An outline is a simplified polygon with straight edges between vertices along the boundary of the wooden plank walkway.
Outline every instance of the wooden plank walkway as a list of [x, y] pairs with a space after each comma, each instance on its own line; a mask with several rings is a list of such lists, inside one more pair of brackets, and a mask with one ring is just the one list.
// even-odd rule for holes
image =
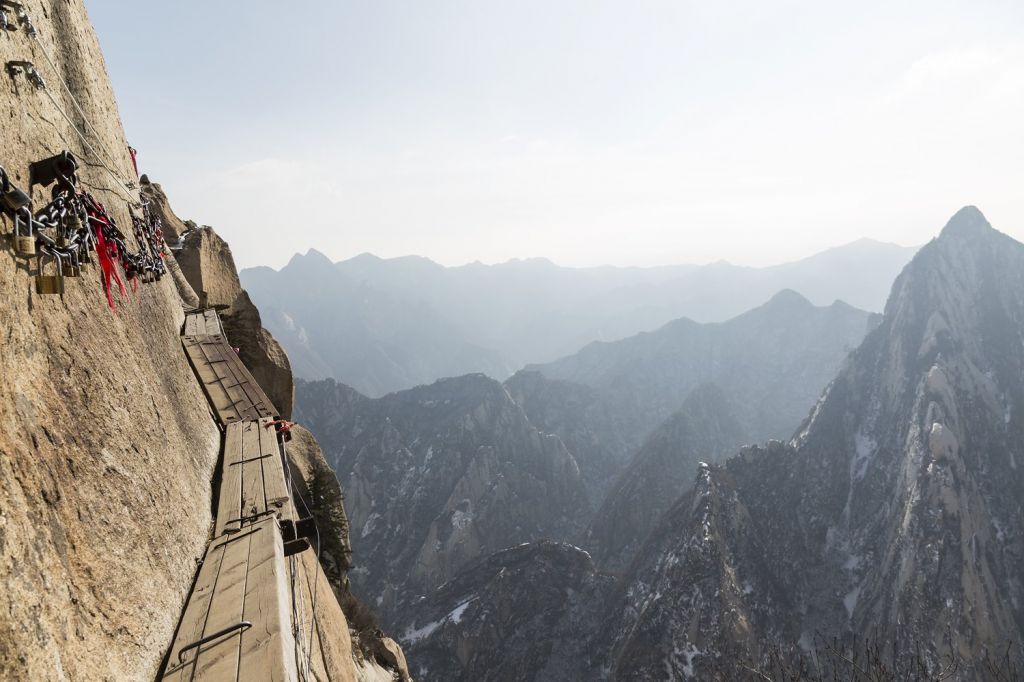
[[191, 363], [222, 425], [242, 420], [257, 420], [263, 417], [276, 417], [277, 410], [233, 349], [222, 335], [182, 336], [183, 345]]
[[274, 428], [267, 426], [272, 420], [265, 418], [258, 421], [244, 421], [229, 423], [226, 428], [222, 475], [217, 514], [215, 536], [238, 531], [250, 520], [270, 514], [285, 519], [291, 519], [293, 512], [286, 480], [281, 451]]
[[160, 679], [175, 682], [247, 682], [260, 680], [298, 682], [297, 643], [292, 629], [295, 607], [291, 585], [298, 555], [287, 558], [281, 521], [292, 524], [295, 514], [285, 475], [285, 462], [276, 431], [271, 424], [277, 412], [224, 337], [217, 312], [210, 310], [187, 315], [182, 339], [185, 350], [225, 433], [214, 537], [209, 544], [184, 611]]
[[209, 309], [186, 314], [183, 336], [193, 336], [224, 335], [223, 327], [220, 319], [216, 311], [212, 309]]

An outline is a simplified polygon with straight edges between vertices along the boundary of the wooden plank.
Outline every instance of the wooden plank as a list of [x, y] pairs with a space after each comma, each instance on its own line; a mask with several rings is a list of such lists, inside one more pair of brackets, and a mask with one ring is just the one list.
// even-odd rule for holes
[[280, 532], [276, 521], [270, 517], [259, 525], [271, 528], [272, 532], [254, 534], [249, 559], [249, 574], [245, 594], [243, 618], [252, 622], [254, 626], [241, 634], [241, 656], [238, 668], [238, 680], [264, 680], [276, 682], [290, 682], [298, 678], [291, 624], [288, 573], [286, 569]]
[[179, 653], [185, 645], [202, 638], [211, 600], [219, 574], [223, 553], [212, 555], [208, 548], [198, 574], [194, 588], [185, 605], [185, 609], [169, 654], [167, 665], [163, 673], [162, 679], [172, 682], [186, 682], [192, 679], [196, 652], [186, 653], [184, 663], [179, 663]]
[[194, 336], [185, 336], [182, 341], [187, 356], [211, 404], [216, 411], [218, 400], [215, 390], [216, 375], [207, 361], [202, 349]]
[[[211, 599], [209, 612], [204, 629], [204, 636], [213, 634], [238, 624], [243, 620], [244, 596], [248, 586], [250, 553], [259, 535], [270, 535], [266, 528], [254, 528], [252, 533], [241, 533], [236, 536], [230, 535], [215, 539], [211, 545], [211, 553], [223, 555], [216, 586]], [[194, 680], [217, 682], [233, 681], [237, 679], [242, 631], [238, 629], [200, 646], [196, 658]]]
[[260, 428], [261, 454], [266, 455], [262, 460], [265, 496], [268, 508], [275, 508], [281, 510], [279, 516], [291, 519], [290, 508], [290, 503], [291, 496], [287, 485], [281, 452], [277, 437], [276, 430], [268, 425], [272, 420], [268, 418], [260, 419]]
[[[284, 557], [280, 529], [275, 519], [266, 517], [235, 534], [218, 537], [210, 544], [170, 652], [166, 669], [160, 678], [169, 682], [217, 682], [251, 680], [278, 680], [290, 682], [298, 679], [294, 636], [291, 629], [292, 617], [288, 562]], [[243, 621], [251, 622], [251, 628], [233, 630], [206, 643], [186, 650], [184, 663], [178, 663], [178, 652], [206, 637], [239, 624]]]
[[[265, 512], [293, 513], [281, 451], [274, 429], [264, 428], [277, 411], [223, 336], [223, 326], [214, 309], [186, 315], [182, 345], [219, 420], [226, 428], [214, 539], [207, 551], [175, 636], [162, 679], [174, 682], [264, 680], [298, 681], [288, 570], [278, 521]], [[239, 624], [244, 620], [253, 623], [249, 630], [233, 630], [201, 646], [185, 649], [206, 636]], [[184, 663], [178, 664], [178, 652], [186, 651]]]
[[254, 378], [251, 373], [238, 356], [225, 341], [223, 345], [231, 355], [223, 354], [232, 374], [244, 389], [252, 405], [260, 411], [260, 416], [276, 416], [277, 412], [273, 404]]
[[240, 386], [243, 390], [256, 414], [255, 418], [266, 416], [274, 416], [275, 410], [269, 399], [241, 361], [236, 355], [236, 361], [232, 367], [235, 376], [239, 381]]
[[224, 447], [221, 484], [219, 494], [217, 516], [215, 526], [215, 536], [221, 536], [227, 531], [239, 530], [241, 523], [231, 520], [240, 518], [242, 514], [242, 467], [237, 463], [241, 461], [243, 454], [243, 422], [227, 424], [225, 431], [225, 443]]
[[222, 424], [232, 421], [231, 417], [237, 417], [237, 413], [231, 404], [232, 399], [224, 387], [222, 377], [217, 368], [217, 363], [208, 351], [204, 339], [209, 337], [188, 336], [183, 338], [183, 345], [194, 369], [214, 410]]
[[225, 424], [243, 418], [251, 406], [251, 402], [232, 370], [231, 364], [233, 352], [221, 337], [196, 337], [189, 347], [190, 353], [196, 357], [200, 368], [199, 375], [207, 389], [208, 395], [221, 422]]
[[218, 367], [219, 371], [223, 372], [224, 384], [232, 401], [232, 405], [239, 418], [256, 420], [267, 414], [266, 408], [261, 408], [260, 404], [262, 391], [253, 390], [255, 380], [230, 346], [225, 342], [218, 347], [219, 356], [223, 363]]
[[222, 336], [199, 335], [183, 337], [183, 344], [221, 424], [225, 424], [242, 419], [257, 419], [276, 415], [276, 409], [238, 356]]
[[242, 448], [243, 460], [242, 464], [238, 465], [242, 470], [242, 501], [241, 510], [243, 516], [253, 516], [267, 511], [263, 482], [262, 463], [260, 457], [260, 434], [261, 424], [257, 421], [244, 421], [243, 426], [243, 444]]
[[224, 332], [222, 322], [216, 310], [210, 309], [205, 311], [204, 319], [205, 317], [206, 334], [213, 335], [224, 335]]
[[[244, 389], [240, 384], [231, 364], [234, 351], [221, 338], [216, 342], [207, 342], [203, 344], [204, 351], [207, 355], [208, 359], [218, 378], [220, 387], [224, 392], [227, 399], [220, 407], [220, 411], [225, 420], [248, 418], [248, 410], [251, 406], [251, 402]], [[205, 337], [209, 339], [215, 339], [219, 337]]]
[[184, 329], [183, 335], [192, 336], [200, 336], [223, 335], [224, 333], [221, 321], [216, 311], [212, 309], [204, 310], [186, 314]]

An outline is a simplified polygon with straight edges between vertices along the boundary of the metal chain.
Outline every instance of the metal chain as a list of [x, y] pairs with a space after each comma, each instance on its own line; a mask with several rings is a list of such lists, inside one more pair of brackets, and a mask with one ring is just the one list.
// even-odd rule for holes
[[[28, 195], [13, 185], [4, 169], [0, 166], [0, 210], [23, 224], [34, 241], [37, 251], [76, 268], [90, 260], [90, 254], [99, 250], [102, 244], [103, 253], [97, 253], [102, 264], [107, 263], [103, 273], [109, 301], [110, 277], [120, 282], [119, 275], [111, 268], [119, 262], [127, 279], [135, 285], [140, 277], [144, 283], [160, 279], [166, 270], [161, 219], [146, 204], [142, 205], [143, 217], [130, 212], [138, 250], [133, 252], [129, 248], [124, 234], [108, 211], [89, 193], [78, 189], [77, 162], [69, 151], [54, 158], [65, 167], [55, 169], [57, 183], [52, 192], [52, 200], [38, 211], [32, 212]], [[6, 198], [18, 193], [26, 200], [19, 206]]]

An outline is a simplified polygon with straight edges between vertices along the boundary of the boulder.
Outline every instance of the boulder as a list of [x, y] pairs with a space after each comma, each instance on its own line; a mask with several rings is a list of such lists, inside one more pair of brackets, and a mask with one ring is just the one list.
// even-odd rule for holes
[[[286, 419], [291, 418], [294, 396], [291, 368], [286, 352], [263, 325], [258, 310], [240, 284], [230, 247], [212, 228], [206, 226], [188, 230], [182, 234], [175, 256], [186, 281], [197, 294], [199, 307], [218, 307], [229, 342], [238, 349], [241, 358], [276, 407], [280, 416]], [[173, 215], [163, 191], [150, 190], [150, 197], [162, 215]], [[159, 188], [158, 184], [149, 184], [149, 188]]]

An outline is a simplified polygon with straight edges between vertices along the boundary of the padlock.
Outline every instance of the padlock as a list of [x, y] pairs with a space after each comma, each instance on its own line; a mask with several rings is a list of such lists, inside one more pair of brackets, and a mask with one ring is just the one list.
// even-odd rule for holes
[[15, 236], [16, 250], [19, 256], [29, 257], [36, 255], [35, 244], [35, 238], [31, 236]]
[[21, 226], [22, 228], [21, 212], [17, 212], [14, 218], [14, 232], [15, 250], [18, 255], [27, 258], [36, 255], [36, 241], [30, 227], [27, 228], [27, 234], [22, 234]]
[[24, 208], [28, 207], [31, 202], [29, 195], [16, 187], [12, 186], [8, 191], [4, 192], [0, 200], [6, 210], [13, 213], [19, 211]]
[[82, 229], [82, 223], [76, 211], [69, 211], [65, 218], [64, 224], [66, 230], [70, 233], [72, 233]]
[[74, 274], [71, 276], [76, 277], [80, 277], [82, 271], [81, 262], [78, 249], [76, 248], [70, 252], [69, 257], [71, 260], [72, 265]]
[[69, 262], [62, 265], [62, 273], [64, 277], [79, 277], [81, 274], [81, 269], [76, 259], [73, 255]]
[[63, 264], [61, 257], [57, 254], [50, 254], [51, 260], [54, 260], [56, 264], [56, 275], [44, 275], [43, 254], [41, 253], [37, 256], [38, 272], [35, 279], [37, 295], [64, 295], [64, 289]]

